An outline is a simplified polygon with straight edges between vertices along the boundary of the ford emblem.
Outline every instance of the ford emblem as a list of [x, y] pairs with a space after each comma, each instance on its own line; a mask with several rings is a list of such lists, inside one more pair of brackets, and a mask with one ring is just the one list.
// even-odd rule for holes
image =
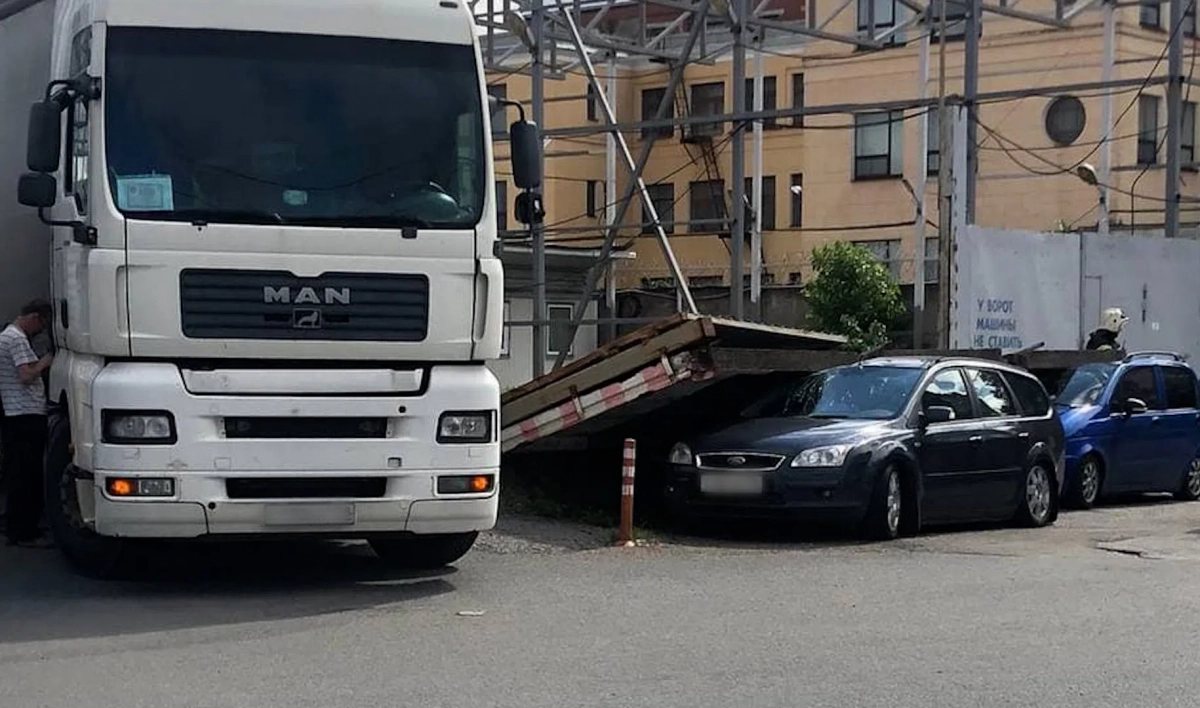
[[731, 466], [740, 466], [746, 464], [746, 458], [742, 456], [732, 456], [727, 459], [727, 463]]

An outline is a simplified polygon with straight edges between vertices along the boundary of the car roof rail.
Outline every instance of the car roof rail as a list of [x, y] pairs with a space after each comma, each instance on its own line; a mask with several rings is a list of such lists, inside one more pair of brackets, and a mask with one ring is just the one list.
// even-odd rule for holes
[[1178, 362], [1184, 362], [1188, 359], [1186, 355], [1182, 355], [1176, 352], [1166, 351], [1147, 350], [1145, 351], [1139, 351], [1130, 353], [1124, 358], [1124, 362], [1129, 362], [1139, 358], [1170, 358]]

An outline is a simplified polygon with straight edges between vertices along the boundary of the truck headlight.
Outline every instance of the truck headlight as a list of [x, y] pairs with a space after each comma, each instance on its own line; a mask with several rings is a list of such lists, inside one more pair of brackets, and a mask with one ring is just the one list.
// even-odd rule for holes
[[851, 445], [834, 445], [808, 449], [802, 452], [793, 459], [790, 467], [812, 467], [816, 468], [827, 467], [838, 467], [843, 464], [849, 451], [854, 447]]
[[130, 411], [105, 409], [102, 413], [102, 442], [113, 444], [173, 444], [178, 440], [172, 414], [165, 411]]
[[470, 411], [468, 412], [445, 412], [440, 416], [438, 425], [437, 438], [437, 443], [484, 443], [491, 442], [493, 438], [492, 424], [494, 419], [494, 413], [490, 411]]
[[669, 462], [674, 465], [691, 466], [695, 463], [692, 451], [689, 446], [683, 443], [677, 443], [671, 450], [669, 456]]

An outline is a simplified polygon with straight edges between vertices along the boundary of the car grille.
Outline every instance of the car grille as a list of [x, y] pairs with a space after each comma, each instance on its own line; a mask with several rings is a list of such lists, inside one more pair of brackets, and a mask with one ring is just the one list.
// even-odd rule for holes
[[781, 455], [761, 453], [722, 452], [698, 454], [699, 467], [710, 469], [721, 469], [751, 471], [767, 471], [777, 469], [786, 457]]
[[314, 278], [305, 278], [281, 271], [184, 269], [180, 275], [181, 326], [185, 337], [200, 339], [278, 339], [364, 341], [424, 341], [428, 331], [429, 285], [427, 277], [420, 274], [327, 273]]

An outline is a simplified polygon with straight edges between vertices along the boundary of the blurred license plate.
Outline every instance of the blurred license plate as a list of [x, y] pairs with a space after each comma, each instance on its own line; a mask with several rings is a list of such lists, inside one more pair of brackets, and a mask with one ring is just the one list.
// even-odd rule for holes
[[763, 493], [763, 479], [761, 475], [743, 474], [705, 474], [700, 477], [700, 488], [702, 493], [718, 495], [758, 495]]
[[286, 504], [268, 504], [264, 510], [264, 521], [265, 525], [287, 526], [327, 525], [332, 526], [353, 525], [356, 519], [356, 512], [354, 504], [348, 503], [288, 503]]

